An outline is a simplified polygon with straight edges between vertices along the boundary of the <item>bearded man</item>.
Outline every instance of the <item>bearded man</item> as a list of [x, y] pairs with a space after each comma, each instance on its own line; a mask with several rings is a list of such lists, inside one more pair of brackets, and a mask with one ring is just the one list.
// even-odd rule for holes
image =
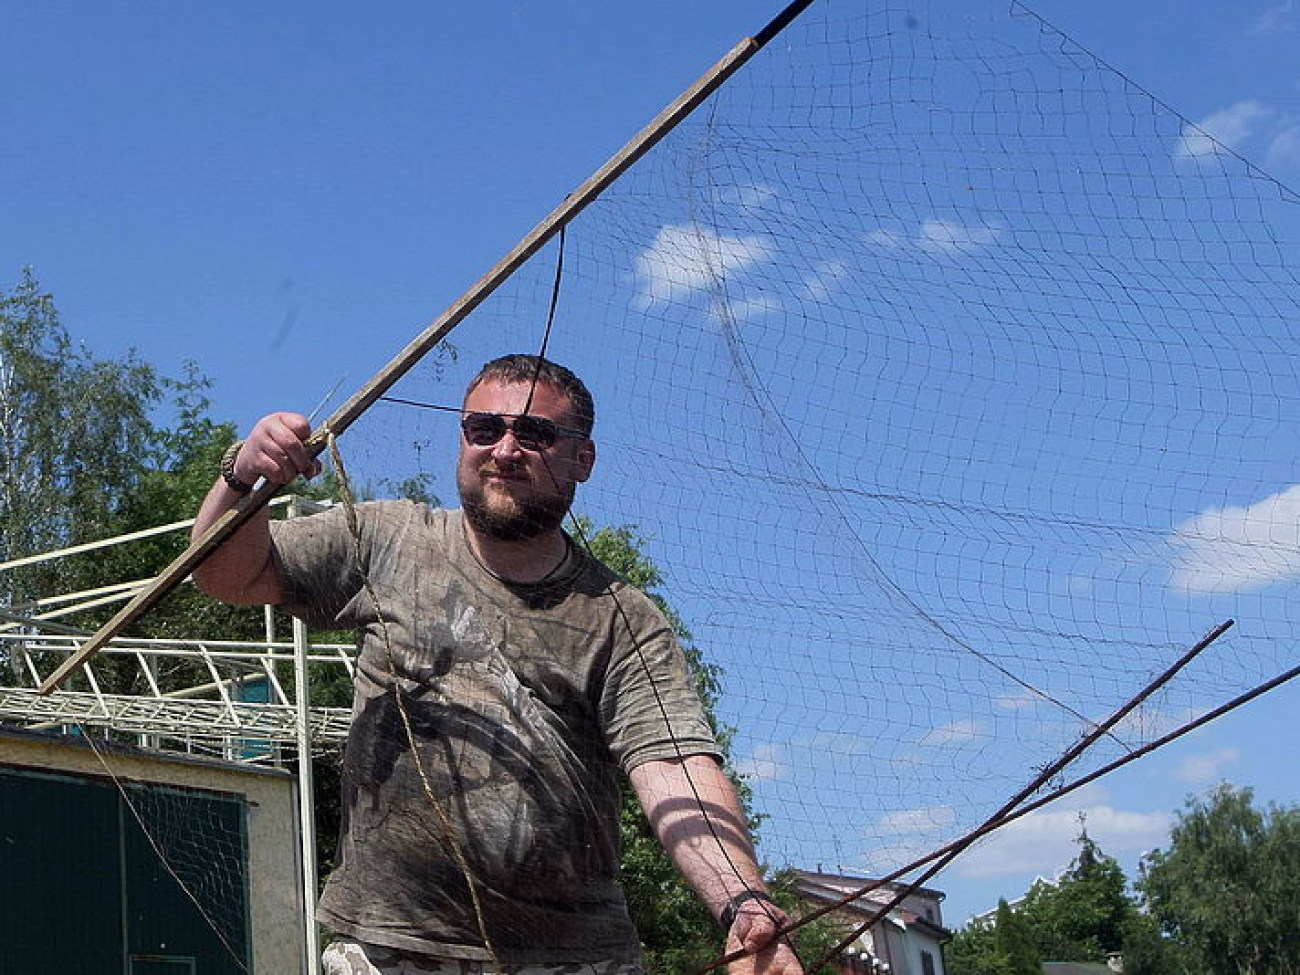
[[[344, 756], [339, 857], [321, 900], [319, 918], [339, 936], [325, 951], [326, 972], [334, 975], [582, 972], [629, 975], [642, 972], [639, 942], [618, 882], [619, 772], [627, 774], [656, 835], [682, 874], [724, 926], [728, 948], [757, 952], [732, 970], [794, 975], [803, 968], [777, 929], [788, 920], [767, 893], [739, 804], [672, 629], [652, 602], [575, 544], [562, 527], [579, 484], [588, 480], [596, 462], [593, 397], [572, 371], [540, 357], [512, 354], [489, 362], [472, 381], [463, 400], [457, 479], [462, 508], [451, 511], [406, 501], [371, 502], [284, 522], [259, 513], [194, 573], [204, 591], [230, 603], [276, 605], [318, 627], [357, 629], [359, 646], [353, 720]], [[227, 455], [195, 525], [196, 538], [262, 479], [279, 485], [321, 470], [306, 445], [311, 426], [300, 414], [276, 413], [263, 418]]]

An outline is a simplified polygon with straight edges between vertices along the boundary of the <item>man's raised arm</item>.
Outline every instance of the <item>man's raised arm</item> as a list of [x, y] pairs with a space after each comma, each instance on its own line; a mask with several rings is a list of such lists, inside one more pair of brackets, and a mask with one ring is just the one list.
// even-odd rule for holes
[[[191, 536], [199, 539], [219, 518], [236, 505], [260, 479], [283, 485], [300, 475], [311, 477], [319, 473], [322, 466], [310, 454], [304, 443], [311, 433], [310, 421], [299, 413], [274, 413], [261, 419], [233, 455], [227, 454], [221, 474], [202, 503]], [[238, 604], [277, 604], [282, 599], [273, 561], [268, 515], [264, 507], [218, 548], [194, 572], [194, 580], [205, 593], [223, 601]]]

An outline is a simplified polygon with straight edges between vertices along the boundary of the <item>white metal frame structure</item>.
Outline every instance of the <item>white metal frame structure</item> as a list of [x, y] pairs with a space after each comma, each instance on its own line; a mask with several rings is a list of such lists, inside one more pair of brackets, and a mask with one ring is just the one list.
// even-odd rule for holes
[[[145, 578], [75, 593], [50, 594], [22, 607], [0, 607], [0, 724], [32, 731], [83, 731], [94, 728], [132, 736], [138, 746], [163, 752], [204, 755], [238, 764], [280, 765], [293, 758], [337, 746], [346, 736], [350, 720], [349, 708], [310, 706], [308, 664], [342, 668], [351, 678], [355, 671], [355, 646], [309, 643], [305, 626], [295, 619], [291, 641], [278, 640], [271, 608], [265, 610], [265, 639], [253, 643], [204, 638], [174, 639], [113, 638], [99, 657], [84, 664], [85, 689], [40, 692], [49, 668], [71, 658], [90, 635], [59, 621], [80, 611], [130, 599], [153, 581]], [[317, 869], [313, 819], [314, 794], [310, 762], [297, 762], [299, 822], [307, 972], [318, 972], [319, 946], [314, 918]], [[0, 572], [190, 529], [192, 520], [1, 563]], [[134, 694], [109, 693], [95, 670], [111, 660], [127, 660], [136, 668], [134, 684], [144, 689]], [[164, 691], [157, 675], [184, 662], [196, 677], [185, 686]], [[290, 518], [327, 506], [295, 497], [273, 499], [272, 505], [287, 505]], [[247, 692], [255, 684], [266, 700], [249, 700]], [[291, 670], [295, 677], [289, 690], [280, 676]]]

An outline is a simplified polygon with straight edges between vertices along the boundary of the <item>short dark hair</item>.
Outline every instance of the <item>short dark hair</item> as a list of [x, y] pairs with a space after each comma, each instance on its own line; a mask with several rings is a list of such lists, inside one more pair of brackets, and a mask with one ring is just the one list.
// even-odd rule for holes
[[466, 398], [477, 386], [486, 381], [505, 383], [544, 383], [565, 394], [570, 401], [570, 421], [585, 434], [590, 436], [595, 420], [595, 409], [592, 395], [580, 378], [566, 367], [539, 356], [528, 354], [508, 354], [487, 362], [466, 388]]

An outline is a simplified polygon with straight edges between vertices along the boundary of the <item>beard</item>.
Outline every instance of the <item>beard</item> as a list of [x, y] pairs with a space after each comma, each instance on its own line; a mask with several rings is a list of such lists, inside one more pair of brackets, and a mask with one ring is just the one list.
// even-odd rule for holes
[[463, 512], [474, 530], [486, 536], [502, 541], [518, 541], [530, 539], [557, 529], [561, 526], [571, 506], [576, 488], [576, 484], [570, 484], [567, 489], [557, 489], [555, 493], [541, 496], [536, 495], [518, 499], [501, 494], [489, 499], [476, 473], [457, 478]]

